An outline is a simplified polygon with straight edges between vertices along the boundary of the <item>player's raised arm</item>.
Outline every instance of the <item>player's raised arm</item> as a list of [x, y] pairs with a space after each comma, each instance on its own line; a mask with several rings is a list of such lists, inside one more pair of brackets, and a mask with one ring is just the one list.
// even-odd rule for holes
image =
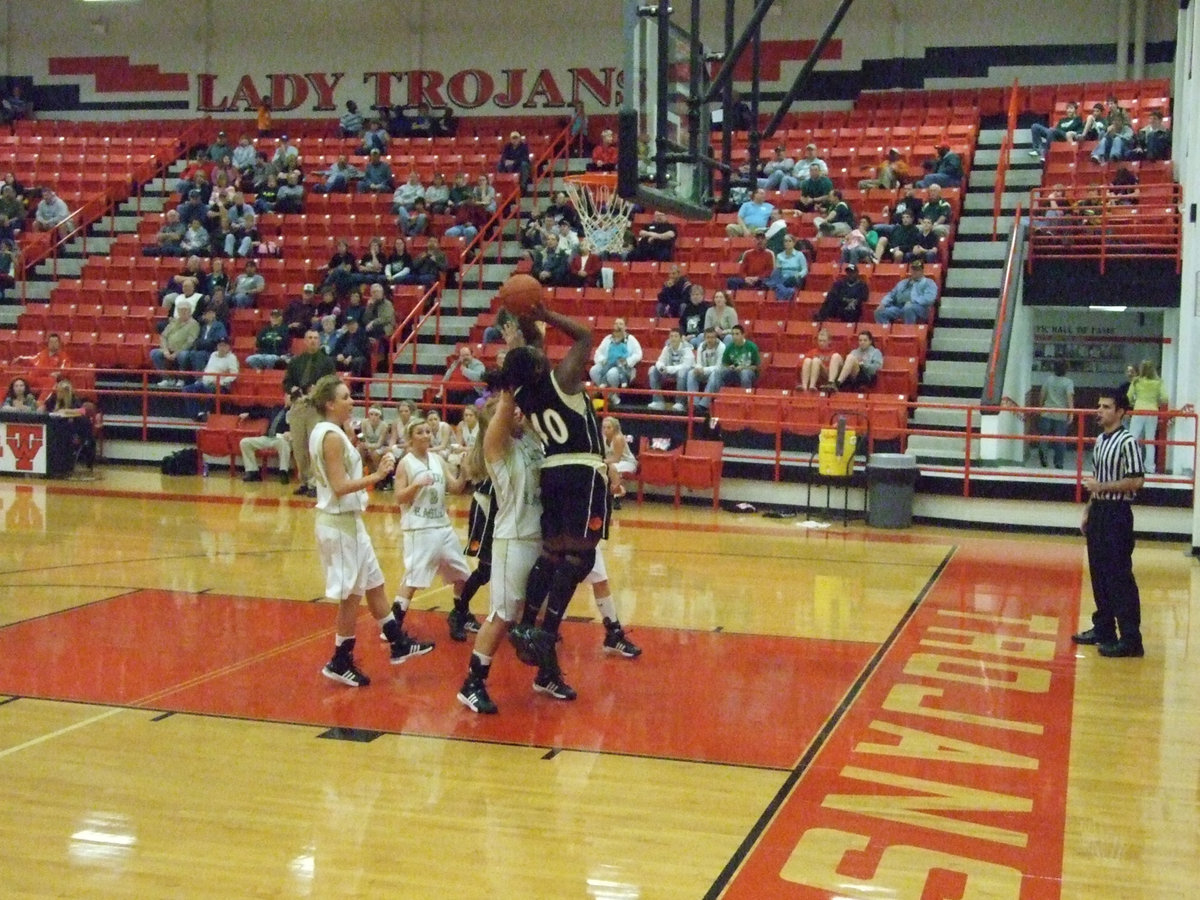
[[574, 342], [564, 358], [555, 369], [555, 376], [561, 389], [568, 393], [574, 393], [581, 389], [587, 375], [595, 345], [594, 335], [592, 329], [580, 321], [548, 309], [541, 305], [534, 310], [534, 317], [554, 327], [568, 335]]

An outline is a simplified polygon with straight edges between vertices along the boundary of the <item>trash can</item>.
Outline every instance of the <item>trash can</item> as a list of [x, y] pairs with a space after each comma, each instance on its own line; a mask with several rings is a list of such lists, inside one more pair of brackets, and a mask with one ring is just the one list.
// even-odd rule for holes
[[911, 526], [914, 491], [918, 471], [915, 458], [905, 454], [877, 453], [869, 456], [867, 468], [868, 492], [868, 524], [873, 527], [888, 528], [906, 528]]

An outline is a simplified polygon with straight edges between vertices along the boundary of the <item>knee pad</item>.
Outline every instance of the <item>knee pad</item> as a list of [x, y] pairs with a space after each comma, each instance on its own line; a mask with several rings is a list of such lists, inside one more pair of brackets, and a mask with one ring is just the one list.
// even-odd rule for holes
[[595, 547], [584, 550], [569, 550], [563, 556], [561, 567], [564, 576], [569, 576], [575, 585], [581, 583], [595, 566], [596, 552]]

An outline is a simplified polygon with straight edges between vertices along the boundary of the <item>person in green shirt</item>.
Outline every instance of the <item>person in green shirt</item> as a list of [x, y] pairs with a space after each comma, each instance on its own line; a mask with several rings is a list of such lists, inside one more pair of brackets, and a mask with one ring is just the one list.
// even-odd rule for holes
[[1059, 119], [1053, 128], [1037, 123], [1032, 124], [1030, 128], [1032, 147], [1028, 155], [1039, 158], [1044, 163], [1051, 142], [1067, 140], [1069, 132], [1079, 133], [1083, 127], [1083, 121], [1078, 112], [1078, 102], [1069, 102], [1066, 107], [1065, 115]]
[[801, 182], [799, 188], [801, 195], [796, 204], [797, 208], [804, 211], [809, 211], [817, 207], [823, 206], [832, 200], [834, 186], [832, 180], [822, 173], [820, 167], [817, 163], [812, 163], [809, 168], [809, 176]]
[[731, 329], [732, 341], [726, 346], [722, 363], [724, 368], [722, 380], [723, 384], [737, 384], [746, 389], [754, 387], [760, 369], [760, 356], [757, 346], [747, 339], [742, 325], [738, 324]]
[[1153, 443], [1156, 439], [1159, 421], [1157, 415], [1160, 408], [1168, 405], [1168, 394], [1152, 360], [1143, 360], [1129, 387], [1128, 393], [1132, 414], [1129, 421], [1128, 431], [1140, 443], [1144, 456], [1144, 467], [1146, 474], [1154, 474], [1156, 449]]

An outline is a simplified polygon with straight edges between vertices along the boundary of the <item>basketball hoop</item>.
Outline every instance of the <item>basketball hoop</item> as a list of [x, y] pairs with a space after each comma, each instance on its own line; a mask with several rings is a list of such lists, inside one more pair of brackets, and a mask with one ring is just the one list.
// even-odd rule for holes
[[591, 243], [594, 251], [599, 254], [619, 252], [623, 246], [624, 235], [632, 220], [634, 204], [617, 195], [617, 177], [615, 173], [603, 172], [590, 172], [564, 177], [564, 189], [579, 215], [585, 236]]

